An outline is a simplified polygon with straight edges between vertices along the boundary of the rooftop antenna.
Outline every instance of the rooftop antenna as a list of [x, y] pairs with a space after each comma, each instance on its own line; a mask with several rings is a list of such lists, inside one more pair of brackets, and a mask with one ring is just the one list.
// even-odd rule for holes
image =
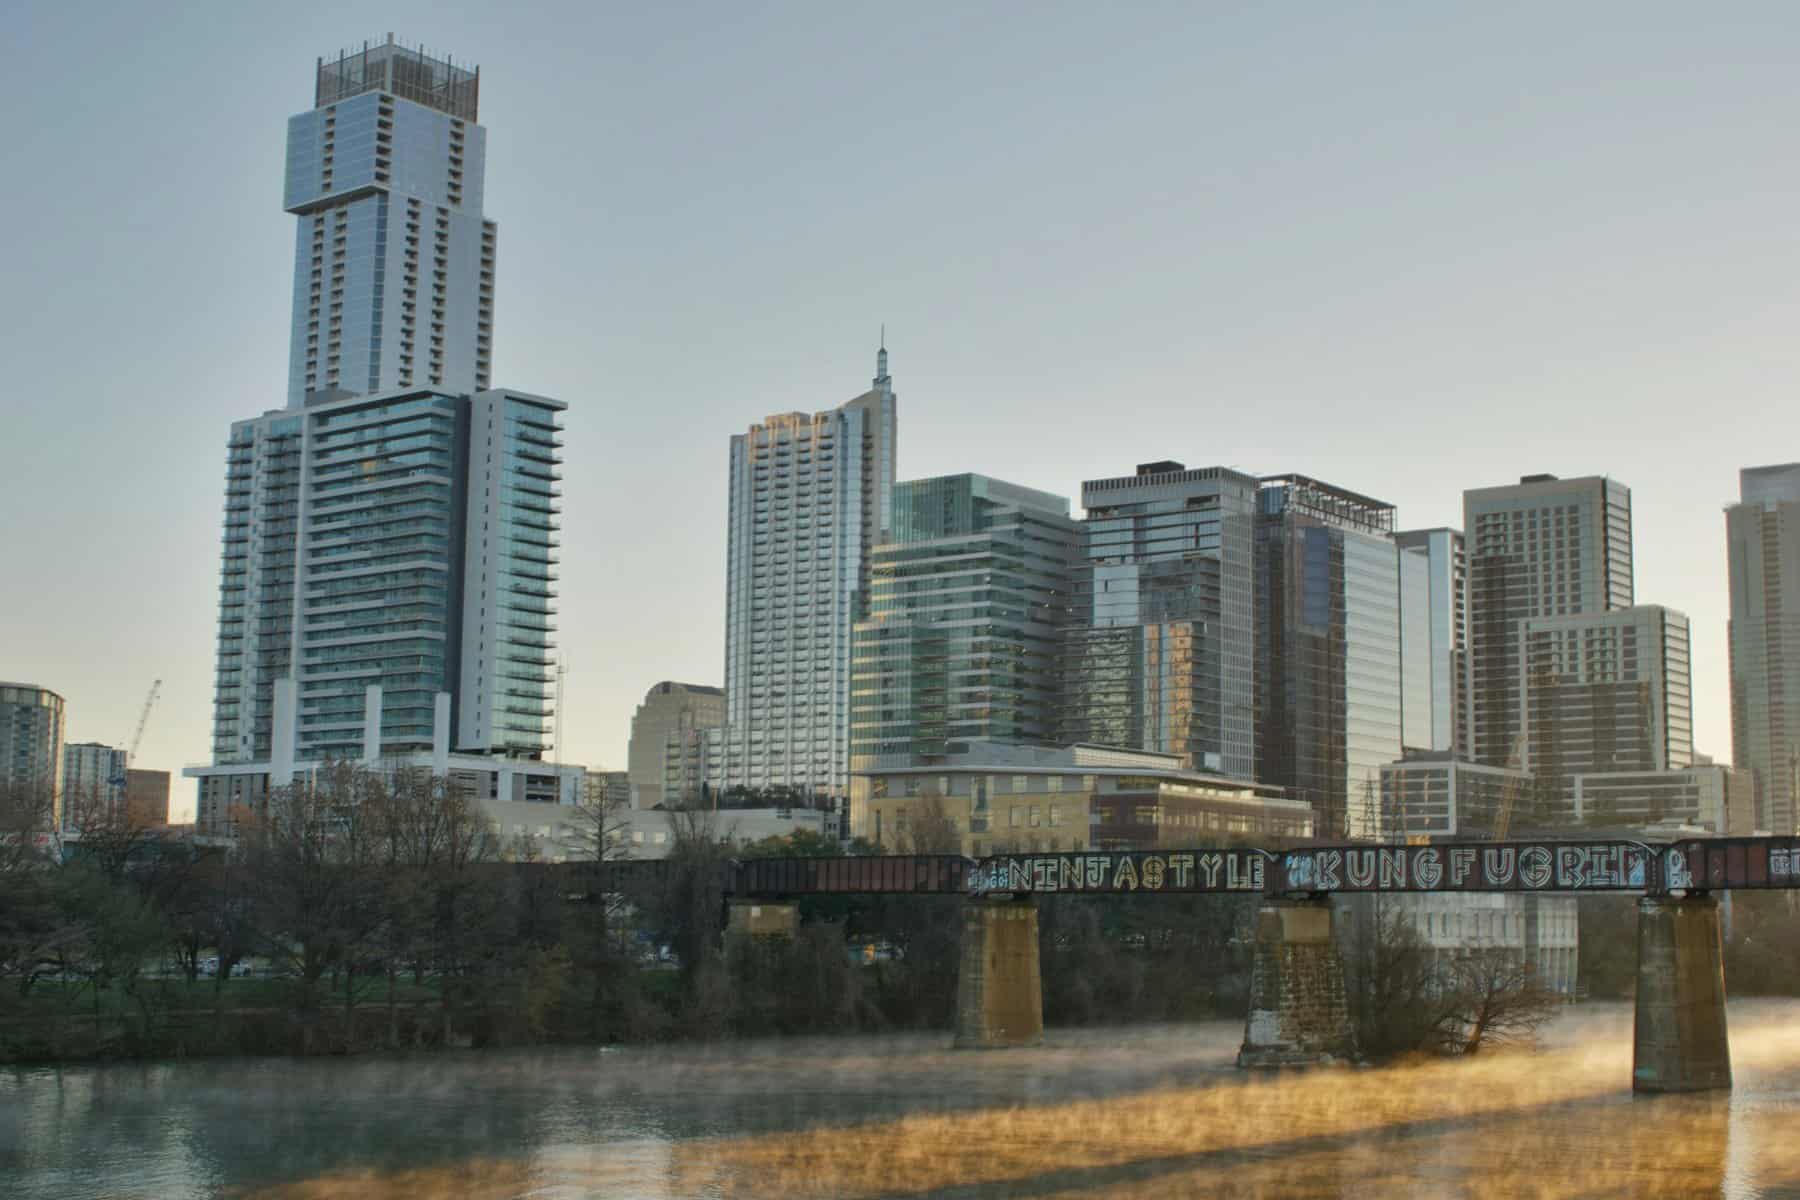
[[885, 322], [881, 325], [876, 374], [874, 382], [877, 389], [885, 391], [889, 381], [888, 358], [885, 346]]

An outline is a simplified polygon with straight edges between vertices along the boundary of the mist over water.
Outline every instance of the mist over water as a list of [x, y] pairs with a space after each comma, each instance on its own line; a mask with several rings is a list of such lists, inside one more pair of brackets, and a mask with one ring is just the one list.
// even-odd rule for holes
[[1318, 1197], [1800, 1196], [1800, 1002], [1734, 1002], [1730, 1015], [1737, 1088], [1728, 1096], [1632, 1098], [1629, 1006], [1583, 1006], [1557, 1021], [1540, 1051], [1396, 1067], [1246, 1075], [1231, 1068], [1242, 1026], [1224, 1023], [1053, 1032], [1038, 1050], [952, 1053], [946, 1034], [773, 1040], [705, 1047], [480, 1053], [328, 1060], [226, 1060], [13, 1071], [0, 1075], [0, 1191], [12, 1198], [237, 1196], [259, 1200], [347, 1200], [351, 1197], [783, 1197], [1256, 1195]]

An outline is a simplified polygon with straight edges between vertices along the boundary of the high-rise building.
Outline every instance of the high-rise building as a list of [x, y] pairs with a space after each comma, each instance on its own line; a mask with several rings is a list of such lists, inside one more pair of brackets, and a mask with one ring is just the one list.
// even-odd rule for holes
[[686, 807], [698, 801], [706, 777], [705, 730], [718, 728], [724, 721], [724, 692], [719, 687], [664, 681], [653, 686], [633, 714], [628, 752], [628, 770], [631, 808]]
[[65, 746], [63, 765], [63, 828], [65, 832], [76, 831], [86, 821], [108, 819], [119, 813], [119, 806], [124, 802], [127, 779], [127, 751], [98, 743], [72, 743]]
[[1521, 745], [1521, 650], [1526, 620], [1623, 610], [1633, 604], [1631, 495], [1627, 486], [1602, 476], [1562, 480], [1552, 475], [1530, 475], [1514, 485], [1468, 490], [1464, 495], [1464, 528], [1467, 541], [1469, 592], [1469, 644], [1472, 729], [1465, 755], [1491, 765], [1504, 765], [1527, 754]]
[[1078, 528], [1063, 497], [978, 475], [966, 474], [900, 483], [894, 488], [892, 541], [874, 548], [868, 616], [855, 625], [851, 687], [852, 759], [899, 753], [942, 754], [947, 739], [1047, 744], [1055, 735], [1059, 701], [1059, 650], [1067, 615]]
[[1469, 701], [1467, 647], [1467, 584], [1463, 537], [1459, 530], [1441, 528], [1398, 532], [1394, 537], [1399, 556], [1403, 745], [1405, 751], [1458, 752], [1468, 745]]
[[0, 682], [0, 785], [12, 789], [45, 789], [48, 793], [53, 829], [61, 828], [64, 787], [65, 701], [58, 693], [26, 683]]
[[1733, 765], [1752, 771], [1757, 828], [1788, 836], [1800, 829], [1800, 463], [1746, 469], [1740, 472], [1740, 501], [1726, 509], [1730, 602], [1729, 635]]
[[[501, 389], [465, 396], [422, 390], [315, 400], [299, 412], [277, 411], [234, 424], [228, 458], [214, 739], [214, 763], [361, 757], [365, 753], [368, 688], [380, 688], [379, 754], [429, 751], [434, 743], [438, 694], [450, 694], [449, 737], [456, 752], [539, 755], [548, 749], [553, 694], [552, 673], [562, 402]], [[280, 717], [276, 683], [293, 681], [296, 709]]]
[[1296, 474], [1260, 479], [1255, 546], [1258, 612], [1255, 633], [1258, 782], [1283, 788], [1289, 797], [1313, 805], [1322, 837], [1373, 837], [1382, 833], [1380, 777], [1383, 766], [1400, 757], [1402, 724], [1399, 557], [1393, 534], [1392, 505]]
[[428, 387], [459, 394], [489, 388], [497, 229], [483, 214], [485, 131], [477, 122], [479, 71], [396, 44], [391, 34], [385, 42], [317, 61], [314, 107], [288, 120], [284, 207], [297, 218], [288, 408], [297, 409], [313, 393], [376, 393]]
[[1588, 773], [1649, 772], [1687, 768], [1693, 760], [1689, 622], [1684, 614], [1659, 606], [1643, 605], [1605, 612], [1536, 617], [1523, 621], [1518, 686], [1524, 732], [1522, 766], [1533, 774], [1540, 790], [1538, 819], [1562, 822], [1570, 818], [1575, 775]]
[[484, 133], [475, 123], [476, 73], [389, 42], [317, 66], [314, 109], [290, 121], [286, 207], [300, 217], [289, 407], [234, 423], [228, 449], [212, 767], [187, 770], [202, 783], [196, 819], [218, 832], [277, 788], [329, 760], [425, 765], [493, 802], [578, 799], [580, 767], [544, 767], [552, 726], [562, 401], [488, 385], [494, 230], [480, 216]]
[[891, 501], [895, 475], [896, 399], [883, 347], [871, 389], [834, 410], [773, 415], [731, 439], [726, 612], [725, 725], [720, 737], [722, 786], [755, 788], [784, 787], [835, 797], [847, 796], [849, 779], [851, 651], [854, 623], [867, 615], [873, 547], [891, 541]]
[[1064, 665], [1064, 718], [1060, 741], [1120, 746], [1176, 755], [1191, 769], [1247, 780], [1256, 770], [1253, 543], [1257, 480], [1227, 468], [1187, 469], [1182, 463], [1164, 461], [1140, 465], [1131, 476], [1084, 481], [1083, 566], [1077, 571]]

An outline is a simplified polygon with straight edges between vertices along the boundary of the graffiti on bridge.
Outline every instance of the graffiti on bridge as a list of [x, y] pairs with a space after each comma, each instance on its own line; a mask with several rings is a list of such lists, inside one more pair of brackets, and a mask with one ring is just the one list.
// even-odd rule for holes
[[971, 893], [1035, 893], [1068, 892], [1108, 893], [1153, 892], [1260, 892], [1265, 888], [1268, 853], [1257, 849], [1153, 852], [1149, 851], [1108, 851], [1000, 856], [982, 860], [969, 873], [967, 884]]

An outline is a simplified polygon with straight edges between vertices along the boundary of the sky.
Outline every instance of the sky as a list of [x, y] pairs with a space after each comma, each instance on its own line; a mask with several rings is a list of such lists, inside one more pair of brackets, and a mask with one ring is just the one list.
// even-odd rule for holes
[[[311, 106], [314, 59], [386, 34], [481, 67], [487, 215], [500, 223], [494, 382], [567, 400], [561, 634], [567, 672], [561, 759], [623, 770], [632, 709], [657, 680], [722, 683], [727, 439], [768, 413], [829, 408], [866, 389], [884, 323], [898, 398], [900, 478], [976, 471], [1078, 498], [1080, 481], [1161, 459], [1310, 475], [1395, 503], [1402, 528], [1461, 524], [1461, 491], [1539, 472], [1612, 475], [1633, 489], [1637, 597], [1692, 616], [1696, 748], [1730, 759], [1724, 522], [1741, 467], [1800, 459], [1794, 388], [1800, 368], [1800, 156], [1800, 14], [1791, 5], [1559, 4], [530, 4], [82, 5], [14, 0], [0, 91], [5, 287], [0, 288], [0, 489], [0, 678], [50, 686], [67, 698], [69, 739], [127, 743], [153, 678], [164, 681], [136, 765], [176, 771], [209, 755], [224, 451], [230, 423], [285, 403], [294, 222], [280, 207], [286, 117]], [[176, 782], [175, 812], [192, 811], [193, 783]]]

